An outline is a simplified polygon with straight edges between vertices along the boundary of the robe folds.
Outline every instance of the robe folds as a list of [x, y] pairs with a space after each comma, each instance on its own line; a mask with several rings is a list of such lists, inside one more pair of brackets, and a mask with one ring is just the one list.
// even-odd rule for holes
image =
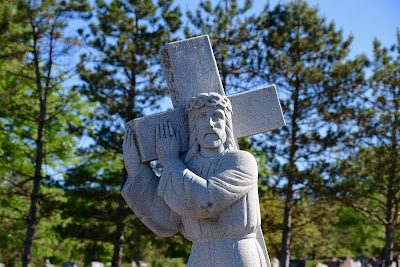
[[130, 207], [144, 224], [157, 234], [163, 236], [171, 236], [181, 231], [187, 239], [193, 242], [187, 267], [215, 266], [260, 267], [269, 266], [269, 260], [262, 242], [260, 213], [257, 184], [258, 172], [256, 161], [250, 153], [240, 150], [228, 151], [216, 158], [204, 158], [197, 154], [186, 165], [186, 169], [181, 172], [170, 170], [165, 170], [159, 179], [148, 166], [142, 165], [138, 171], [136, 176], [128, 180], [121, 192]]

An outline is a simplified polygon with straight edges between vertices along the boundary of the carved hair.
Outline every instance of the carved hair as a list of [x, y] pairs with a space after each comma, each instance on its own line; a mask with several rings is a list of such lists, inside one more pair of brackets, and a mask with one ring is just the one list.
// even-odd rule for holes
[[226, 123], [225, 131], [226, 133], [226, 141], [224, 144], [226, 150], [238, 150], [236, 143], [233, 133], [232, 122], [232, 107], [229, 99], [225, 95], [221, 95], [217, 93], [202, 93], [196, 97], [192, 97], [189, 101], [186, 110], [188, 114], [189, 134], [189, 149], [186, 155], [185, 162], [187, 162], [194, 156], [199, 152], [199, 144], [197, 140], [196, 131], [196, 121], [200, 113], [198, 112], [201, 108], [206, 107], [220, 107], [224, 110]]

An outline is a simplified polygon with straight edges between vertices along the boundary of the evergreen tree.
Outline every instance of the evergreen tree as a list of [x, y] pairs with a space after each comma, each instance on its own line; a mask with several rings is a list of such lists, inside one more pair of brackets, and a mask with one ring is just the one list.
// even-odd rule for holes
[[[366, 61], [364, 57], [359, 57], [353, 60], [346, 60], [352, 37], [344, 38], [341, 30], [336, 30], [333, 22], [326, 23], [325, 18], [320, 16], [317, 8], [312, 8], [304, 1], [300, 0], [285, 4], [279, 4], [272, 10], [265, 9], [256, 21], [258, 28], [257, 36], [262, 36], [258, 55], [253, 61], [257, 77], [266, 81], [277, 85], [282, 107], [286, 120], [287, 126], [271, 133], [266, 134], [258, 140], [258, 146], [264, 147], [265, 152], [276, 158], [270, 162], [265, 162], [275, 171], [269, 181], [273, 181], [285, 200], [284, 208], [280, 260], [281, 266], [289, 266], [291, 242], [291, 237], [297, 226], [292, 223], [295, 215], [296, 206], [302, 201], [303, 196], [307, 195], [313, 202], [317, 201], [318, 193], [321, 187], [330, 182], [326, 173], [326, 167], [329, 162], [328, 154], [337, 155], [336, 149], [345, 136], [345, 132], [339, 125], [345, 120], [349, 113], [347, 106], [357, 92], [357, 88], [363, 81], [363, 68]], [[319, 214], [313, 214], [312, 221]]]
[[[20, 200], [14, 200], [18, 197], [5, 198], [1, 200], [16, 212], [19, 219], [26, 222], [26, 231], [23, 245], [22, 266], [28, 266], [32, 259], [33, 240], [39, 238], [38, 231], [45, 224], [39, 224], [41, 218], [49, 218], [53, 216], [50, 203], [53, 196], [59, 194], [54, 192], [50, 193], [47, 187], [51, 185], [61, 164], [68, 159], [67, 155], [76, 143], [76, 138], [70, 134], [69, 129], [80, 126], [80, 117], [76, 116], [80, 108], [80, 97], [61, 85], [70, 70], [60, 67], [75, 41], [62, 35], [62, 31], [66, 26], [65, 20], [72, 17], [75, 12], [84, 6], [84, 2], [73, 1], [73, 3], [52, 1], [20, 1], [16, 0], [7, 2], [1, 6], [3, 10], [1, 23], [4, 27], [1, 32], [2, 48], [1, 57], [11, 65], [2, 67], [1, 92], [1, 103], [0, 108], [2, 132], [7, 142], [1, 146], [7, 160], [1, 163], [4, 170], [1, 178], [3, 184], [11, 194], [24, 197], [22, 203], [27, 203], [28, 213], [21, 213]], [[8, 14], [3, 11], [8, 10]]]
[[[123, 167], [121, 153], [122, 153], [123, 127], [124, 123], [158, 107], [161, 99], [166, 94], [166, 88], [163, 80], [157, 51], [171, 39], [171, 34], [177, 30], [180, 24], [180, 10], [169, 0], [159, 0], [156, 6], [151, 0], [141, 1], [134, 1], [120, 0], [107, 1], [97, 0], [95, 4], [94, 20], [90, 23], [89, 28], [79, 30], [89, 52], [82, 54], [82, 63], [79, 67], [80, 76], [84, 83], [78, 90], [87, 96], [89, 100], [97, 105], [96, 113], [87, 123], [93, 126], [89, 134], [96, 144], [89, 149], [103, 167], [99, 170], [86, 172], [86, 179], [100, 186], [92, 186], [86, 190], [76, 191], [80, 198], [92, 201], [95, 194], [101, 195], [108, 204], [103, 209], [95, 211], [104, 214], [96, 216], [109, 219], [100, 223], [114, 225], [113, 237], [107, 241], [113, 243], [113, 250], [112, 266], [120, 266], [124, 233], [129, 233], [125, 226], [127, 220], [135, 220], [136, 225], [141, 223], [136, 219], [132, 219], [133, 215], [120, 195], [119, 191], [127, 179], [127, 174]], [[127, 239], [138, 240], [131, 235], [141, 236], [140, 232], [143, 227], [136, 227]], [[141, 243], [135, 244], [136, 256], [131, 256], [138, 262], [140, 257]], [[105, 167], [119, 162], [120, 169]], [[80, 184], [68, 189], [80, 190]], [[77, 176], [69, 176], [69, 181]], [[76, 168], [87, 168], [83, 165]], [[71, 185], [75, 182], [66, 181]], [[78, 197], [71, 192], [71, 196]], [[93, 208], [89, 204], [88, 209]]]
[[[381, 169], [384, 173], [383, 177], [387, 184], [383, 186], [385, 193], [386, 202], [385, 209], [385, 246], [383, 250], [383, 260], [385, 260], [385, 266], [391, 266], [393, 257], [393, 249], [394, 233], [395, 227], [400, 224], [400, 120], [400, 32], [398, 29], [397, 34], [397, 43], [390, 48], [391, 54], [386, 48], [382, 48], [378, 41], [374, 41], [374, 54], [373, 75], [371, 79], [372, 96], [376, 99], [375, 108], [371, 112], [373, 114], [368, 121], [367, 132], [378, 140], [379, 148], [383, 150], [381, 154], [378, 158], [384, 157], [383, 162], [380, 163]], [[363, 121], [365, 126], [367, 121]], [[379, 175], [383, 175], [381, 171]]]
[[393, 248], [395, 229], [400, 225], [400, 159], [399, 155], [400, 147], [400, 78], [400, 32], [397, 32], [397, 44], [392, 45], [390, 49], [382, 47], [378, 40], [374, 41], [374, 58], [372, 62], [372, 75], [369, 81], [369, 85], [360, 98], [356, 111], [358, 125], [354, 134], [356, 146], [349, 158], [341, 163], [340, 182], [337, 190], [341, 193], [342, 201], [359, 211], [371, 221], [385, 228], [384, 244], [380, 255], [386, 266], [391, 266], [393, 255]]

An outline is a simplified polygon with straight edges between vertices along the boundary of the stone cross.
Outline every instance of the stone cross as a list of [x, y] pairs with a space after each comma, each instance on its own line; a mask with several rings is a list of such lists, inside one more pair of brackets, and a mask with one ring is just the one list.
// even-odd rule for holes
[[[203, 35], [185, 40], [171, 43], [162, 48], [159, 52], [163, 66], [174, 110], [131, 120], [126, 125], [134, 130], [142, 161], [145, 162], [157, 159], [155, 144], [155, 130], [157, 125], [163, 121], [169, 120], [181, 136], [181, 152], [187, 152], [189, 132], [185, 110], [186, 104], [190, 97], [195, 97], [202, 93], [214, 92], [223, 95], [225, 94], [220, 78], [210, 41], [208, 35]], [[271, 85], [264, 88], [249, 91], [228, 96], [232, 104], [233, 114], [233, 130], [236, 138], [244, 137], [279, 128], [285, 125], [284, 119], [275, 86]]]

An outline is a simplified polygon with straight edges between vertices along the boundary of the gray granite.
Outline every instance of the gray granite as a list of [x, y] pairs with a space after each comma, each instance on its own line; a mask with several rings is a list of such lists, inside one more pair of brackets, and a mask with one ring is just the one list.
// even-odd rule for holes
[[[274, 86], [234, 95], [229, 98], [224, 94], [208, 37], [203, 36], [171, 44], [161, 50], [162, 59], [175, 108], [173, 111], [135, 120], [127, 123], [123, 146], [124, 162], [129, 177], [121, 192], [128, 205], [142, 222], [157, 235], [168, 237], [180, 232], [193, 243], [187, 266], [192, 267], [206, 266], [271, 267], [261, 228], [261, 219], [258, 192], [258, 168], [254, 156], [237, 148], [236, 136], [246, 136], [283, 126], [284, 122], [276, 90]], [[148, 159], [157, 158], [163, 167], [162, 174], [159, 178], [151, 168]]]

